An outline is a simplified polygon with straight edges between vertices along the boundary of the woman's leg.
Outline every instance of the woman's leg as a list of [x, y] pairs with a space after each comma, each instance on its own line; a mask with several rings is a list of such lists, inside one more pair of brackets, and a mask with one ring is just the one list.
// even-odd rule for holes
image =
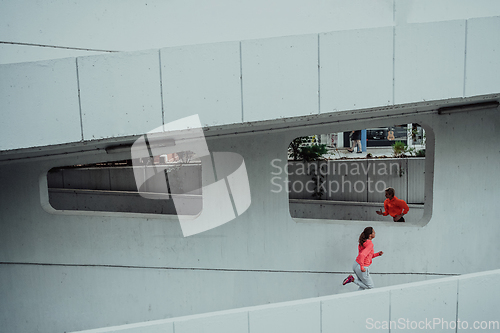
[[361, 290], [374, 288], [373, 280], [372, 279], [369, 273], [369, 268], [365, 266], [365, 272], [362, 272], [361, 269], [360, 265], [355, 261], [353, 265], [353, 270], [355, 273], [357, 278], [352, 282], [359, 286], [360, 291]]

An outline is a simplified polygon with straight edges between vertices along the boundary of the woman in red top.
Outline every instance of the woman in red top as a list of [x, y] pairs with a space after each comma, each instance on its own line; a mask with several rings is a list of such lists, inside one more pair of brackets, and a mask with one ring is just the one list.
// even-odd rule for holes
[[357, 278], [354, 278], [353, 275], [349, 275], [343, 282], [343, 285], [352, 282], [359, 286], [359, 290], [370, 289], [374, 287], [373, 281], [369, 273], [368, 265], [370, 266], [373, 258], [383, 255], [383, 252], [381, 251], [374, 253], [372, 239], [375, 238], [375, 230], [371, 227], [366, 227], [359, 237], [359, 241], [358, 248], [359, 253], [353, 265], [353, 270], [355, 273]]

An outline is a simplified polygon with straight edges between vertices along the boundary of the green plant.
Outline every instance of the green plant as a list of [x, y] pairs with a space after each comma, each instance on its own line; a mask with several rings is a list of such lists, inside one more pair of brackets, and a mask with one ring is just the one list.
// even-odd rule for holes
[[315, 144], [313, 145], [300, 147], [300, 156], [303, 158], [301, 159], [308, 162], [311, 161], [316, 161], [322, 159], [323, 159], [322, 155], [327, 153], [328, 152], [325, 144]]
[[307, 141], [308, 137], [296, 137], [289, 145], [288, 150], [289, 158], [291, 158], [295, 161], [300, 159], [301, 151], [301, 145]]
[[298, 137], [289, 144], [288, 151], [289, 158], [293, 159], [294, 161], [301, 160], [309, 162], [310, 161], [314, 161], [323, 159], [322, 155], [328, 153], [328, 151], [325, 144], [313, 144], [309, 146], [305, 145], [309, 137]]
[[415, 150], [413, 147], [408, 147], [404, 142], [400, 141], [396, 141], [392, 146], [393, 154], [394, 157], [403, 157], [408, 156], [405, 154], [413, 154]]
[[425, 149], [421, 149], [421, 150], [416, 151], [415, 156], [418, 157], [425, 157]]

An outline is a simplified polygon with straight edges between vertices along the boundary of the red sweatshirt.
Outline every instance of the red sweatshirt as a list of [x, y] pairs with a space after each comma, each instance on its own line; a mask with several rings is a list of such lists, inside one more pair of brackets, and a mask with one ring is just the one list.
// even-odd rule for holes
[[363, 245], [364, 246], [358, 245], [358, 249], [359, 253], [356, 259], [356, 263], [360, 264], [361, 268], [366, 267], [368, 267], [372, 262], [372, 258], [380, 256], [378, 255], [380, 254], [374, 252], [373, 248], [373, 244], [371, 240], [366, 240]]
[[392, 199], [385, 199], [384, 204], [384, 210], [383, 215], [385, 216], [389, 215], [393, 217], [402, 213], [407, 214], [409, 210], [408, 206], [404, 200], [401, 200], [394, 196]]

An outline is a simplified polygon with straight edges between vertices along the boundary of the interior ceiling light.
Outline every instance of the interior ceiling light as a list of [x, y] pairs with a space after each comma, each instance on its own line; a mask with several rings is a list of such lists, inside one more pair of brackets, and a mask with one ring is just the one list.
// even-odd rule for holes
[[500, 103], [497, 101], [491, 101], [487, 102], [479, 103], [460, 105], [444, 107], [438, 109], [438, 114], [450, 114], [460, 112], [474, 111], [492, 108], [496, 108], [498, 107]]

